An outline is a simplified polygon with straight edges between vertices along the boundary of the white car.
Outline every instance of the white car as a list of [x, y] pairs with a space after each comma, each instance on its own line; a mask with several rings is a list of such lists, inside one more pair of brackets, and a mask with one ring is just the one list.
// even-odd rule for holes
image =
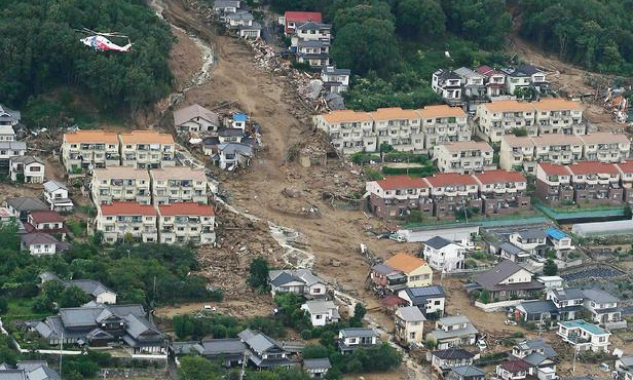
[[209, 311], [214, 312], [216, 311], [216, 307], [214, 307], [210, 305], [204, 305], [203, 308], [204, 311]]

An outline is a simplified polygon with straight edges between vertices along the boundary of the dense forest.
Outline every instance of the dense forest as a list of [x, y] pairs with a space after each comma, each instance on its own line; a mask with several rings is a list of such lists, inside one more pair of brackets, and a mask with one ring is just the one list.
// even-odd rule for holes
[[522, 36], [549, 51], [557, 53], [561, 59], [575, 63], [600, 72], [610, 72], [629, 76], [633, 75], [633, 0], [522, 0], [519, 4], [521, 11], [521, 19], [520, 32]]
[[[0, 100], [14, 107], [23, 107], [39, 99], [38, 95], [52, 93], [58, 88], [69, 88], [88, 95], [101, 110], [136, 110], [153, 103], [168, 92], [172, 79], [167, 63], [167, 59], [173, 39], [167, 26], [158, 19], [147, 5], [145, 0], [28, 0], [3, 0], [0, 12]], [[86, 35], [76, 31], [83, 28], [104, 32], [115, 31], [129, 36], [134, 44], [130, 54], [95, 52], [78, 41]], [[112, 42], [125, 45], [127, 41], [119, 38]]]

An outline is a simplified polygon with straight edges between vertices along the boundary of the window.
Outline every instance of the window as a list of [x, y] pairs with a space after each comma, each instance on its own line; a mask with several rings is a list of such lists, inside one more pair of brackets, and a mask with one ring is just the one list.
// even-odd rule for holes
[[315, 319], [319, 320], [323, 318], [323, 315], [319, 314], [316, 314], [315, 317]]
[[441, 301], [440, 300], [436, 300], [435, 302], [434, 300], [434, 305], [440, 305], [441, 303]]

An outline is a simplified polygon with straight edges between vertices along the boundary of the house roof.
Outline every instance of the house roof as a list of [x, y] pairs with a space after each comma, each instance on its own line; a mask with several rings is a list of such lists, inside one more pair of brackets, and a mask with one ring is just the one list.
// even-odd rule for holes
[[420, 305], [422, 303], [426, 302], [427, 299], [432, 298], [441, 298], [446, 296], [444, 290], [441, 286], [435, 285], [429, 285], [431, 286], [419, 287], [410, 287], [405, 289], [405, 291], [411, 300], [412, 304], [416, 306]]
[[513, 244], [509, 242], [504, 242], [498, 246], [503, 251], [510, 255], [518, 255], [526, 252], [521, 249]]
[[56, 223], [65, 222], [62, 216], [56, 212], [52, 211], [34, 211], [29, 215], [34, 224], [47, 223]]
[[461, 67], [461, 68], [455, 70], [454, 72], [460, 76], [465, 78], [482, 77], [483, 77], [483, 75], [469, 68], [465, 67]]
[[536, 301], [525, 301], [520, 304], [519, 307], [528, 314], [553, 313], [558, 312], [558, 309], [554, 302], [550, 300], [540, 300]]
[[627, 160], [629, 161], [624, 161], [616, 164], [616, 165], [620, 170], [622, 173], [627, 174], [633, 174], [633, 160]]
[[347, 69], [343, 69], [337, 68], [333, 66], [327, 66], [322, 69], [322, 75], [326, 74], [339, 75], [349, 75], [351, 74], [351, 70]]
[[149, 182], [149, 174], [147, 169], [141, 169], [133, 167], [121, 166], [110, 166], [112, 167], [94, 169], [93, 174], [93, 178], [98, 181], [103, 180], [115, 179], [126, 180], [145, 180]]
[[376, 181], [379, 186], [384, 190], [397, 190], [401, 189], [422, 188], [428, 188], [429, 184], [422, 178], [414, 178], [404, 175], [397, 175], [393, 176], [388, 176], [381, 180]]
[[548, 358], [542, 354], [538, 352], [533, 352], [522, 359], [524, 360], [532, 366], [537, 366], [549, 359]]
[[547, 134], [549, 135], [544, 135], [532, 137], [528, 137], [531, 139], [535, 146], [539, 147], [563, 145], [578, 146], [582, 146], [582, 141], [579, 137], [574, 135], [556, 134]]
[[213, 205], [208, 205], [200, 204], [192, 202], [177, 202], [179, 203], [166, 204], [157, 206], [159, 215], [164, 217], [165, 216], [215, 216], [214, 209]]
[[0, 148], [4, 149], [19, 150], [26, 150], [27, 148], [26, 144], [25, 142], [7, 141], [9, 142], [4, 141], [6, 142], [0, 142]]
[[120, 139], [123, 144], [174, 144], [174, 140], [172, 135], [165, 133], [161, 133], [157, 131], [149, 130], [135, 130], [130, 132], [120, 134]]
[[545, 98], [538, 101], [531, 103], [536, 110], [541, 111], [547, 111], [570, 110], [574, 110], [581, 111], [585, 109], [580, 103], [574, 101], [557, 98]]
[[449, 152], [456, 153], [466, 151], [472, 151], [493, 152], [493, 149], [488, 143], [479, 141], [463, 141], [459, 142], [448, 142], [439, 146]]
[[565, 328], [570, 329], [580, 328], [594, 335], [610, 335], [610, 333], [595, 324], [587, 322], [583, 320], [573, 320], [571, 321], [560, 321], [559, 324], [563, 325]]
[[630, 144], [630, 140], [626, 135], [622, 134], [616, 134], [608, 132], [596, 132], [588, 135], [579, 136], [579, 138], [587, 144], [608, 144], [613, 143], [626, 144]]
[[370, 113], [371, 117], [376, 121], [392, 120], [399, 119], [417, 119], [421, 116], [414, 110], [404, 110], [399, 107], [392, 107], [390, 108], [379, 108], [375, 111]]
[[441, 118], [454, 117], [459, 118], [466, 117], [465, 111], [459, 107], [451, 107], [447, 105], [435, 105], [431, 106], [427, 106], [423, 108], [418, 110], [418, 112], [422, 118], [426, 119], [437, 118]]
[[385, 261], [384, 264], [397, 270], [399, 270], [405, 273], [409, 273], [423, 266], [429, 265], [422, 259], [408, 254], [399, 253]]
[[375, 329], [371, 328], [344, 328], [339, 331], [340, 335], [344, 338], [355, 337], [379, 337], [378, 333]]
[[202, 118], [208, 121], [212, 124], [217, 125], [219, 124], [219, 115], [216, 113], [209, 110], [208, 109], [197, 104], [195, 104], [184, 108], [174, 111], [173, 115], [174, 117], [174, 122], [176, 126], [182, 125], [182, 124], [195, 118]]
[[299, 278], [285, 271], [282, 271], [281, 273], [270, 281], [271, 285], [277, 287], [284, 285], [291, 282], [301, 282], [303, 281]]
[[530, 229], [525, 229], [514, 232], [517, 234], [521, 237], [525, 239], [543, 239], [547, 237], [547, 233], [545, 229], [541, 228], [528, 228]]
[[18, 111], [12, 110], [7, 107], [4, 105], [0, 104], [0, 120], [7, 121], [19, 121], [21, 117], [21, 113]]
[[143, 216], [156, 216], [157, 214], [155, 208], [151, 205], [145, 205], [135, 202], [114, 202], [111, 204], [103, 204], [99, 206], [102, 215], [107, 216], [127, 215], [136, 216], [138, 215]]
[[441, 359], [472, 359], [475, 355], [463, 349], [455, 348], [449, 348], [451, 349], [432, 351], [432, 355], [437, 357]]
[[304, 369], [308, 370], [313, 369], [311, 370], [324, 369], [329, 369], [332, 367], [330, 362], [328, 358], [318, 358], [314, 359], [304, 359], [303, 362]]
[[570, 237], [569, 236], [560, 230], [552, 227], [548, 227], [546, 230], [547, 236], [551, 238], [556, 240], [560, 240], [566, 238]]
[[455, 243], [451, 241], [444, 238], [440, 236], [434, 236], [434, 237], [424, 242], [425, 245], [431, 247], [435, 249], [440, 249], [451, 244]]
[[475, 278], [475, 282], [479, 283], [481, 285], [485, 288], [491, 288], [497, 285], [502, 281], [514, 274], [524, 269], [517, 264], [509, 260], [505, 260], [500, 263], [490, 270], [479, 275]]
[[231, 7], [239, 7], [240, 1], [238, 0], [215, 0], [213, 4], [215, 8], [216, 7], [218, 8]]
[[514, 373], [527, 371], [531, 366], [530, 364], [525, 361], [521, 359], [517, 359], [513, 360], [503, 361], [500, 365], [502, 368], [509, 372]]
[[584, 298], [584, 294], [582, 289], [574, 288], [566, 288], [564, 289], [554, 289], [553, 291], [556, 296], [559, 300], [575, 300], [582, 299]]
[[430, 177], [426, 177], [427, 182], [433, 187], [461, 186], [477, 185], [476, 180], [470, 175], [455, 173], [440, 173]]
[[618, 298], [602, 290], [598, 289], [588, 289], [582, 291], [584, 297], [588, 299], [597, 303], [616, 303], [620, 301]]
[[108, 132], [100, 130], [80, 130], [64, 134], [64, 141], [71, 143], [97, 143], [118, 144], [118, 138], [116, 133], [112, 132]]
[[296, 22], [294, 23], [312, 21], [319, 23], [323, 22], [322, 21], [322, 16], [321, 12], [311, 12], [289, 11], [285, 11], [284, 17], [286, 24], [290, 22]]
[[234, 338], [236, 339], [214, 339], [200, 342], [198, 350], [201, 355], [211, 355], [234, 354], [242, 354], [246, 349], [246, 345], [240, 339]]
[[476, 367], [470, 365], [467, 365], [463, 366], [459, 366], [451, 368], [451, 371], [455, 373], [461, 377], [467, 378], [470, 377], [481, 377], [485, 376], [485, 372], [484, 372]]
[[79, 288], [87, 294], [92, 296], [97, 297], [102, 294], [107, 293], [114, 293], [113, 291], [98, 281], [87, 279], [79, 279], [77, 280], [73, 280], [65, 281], [65, 284], [70, 287], [71, 286], [75, 286]]
[[150, 174], [153, 179], [157, 181], [180, 180], [189, 180], [201, 182], [206, 182], [207, 178], [204, 170], [197, 170], [190, 167], [180, 166], [175, 167], [167, 167], [156, 169], [151, 170]]
[[458, 337], [462, 337], [471, 336], [478, 334], [478, 331], [466, 318], [465, 321], [455, 322], [447, 323], [449, 322], [443, 322], [443, 319], [440, 319], [444, 325], [451, 325], [467, 323], [467, 326], [464, 328], [452, 329], [448, 331], [441, 329], [434, 329], [429, 333], [438, 340], [450, 339]]
[[457, 324], [470, 323], [470, 322], [467, 316], [463, 315], [457, 315], [453, 316], [446, 316], [439, 319], [438, 322], [442, 323], [444, 325], [450, 325]]
[[235, 143], [231, 142], [229, 143], [223, 143], [218, 145], [218, 151], [222, 152], [226, 154], [238, 154], [247, 156], [251, 156], [253, 150], [252, 146], [242, 143]]
[[236, 128], [223, 128], [219, 130], [218, 131], [218, 136], [225, 137], [242, 137], [246, 135], [244, 131], [242, 129]]
[[528, 339], [521, 342], [516, 346], [521, 350], [543, 350], [544, 355], [549, 358], [557, 356], [557, 354], [551, 346], [545, 342], [541, 337], [537, 339], [531, 339], [533, 340]]
[[6, 203], [14, 209], [20, 211], [24, 211], [28, 212], [42, 210], [49, 210], [49, 207], [39, 199], [31, 197], [18, 197], [14, 198], [7, 198]]
[[556, 164], [541, 162], [537, 164], [543, 171], [546, 175], [553, 176], [569, 176], [570, 174], [567, 170], [565, 166]]
[[533, 112], [534, 110], [532, 103], [526, 102], [520, 102], [516, 100], [500, 100], [498, 101], [494, 101], [490, 103], [485, 103], [480, 106], [484, 108], [490, 112], [496, 113], [497, 112]]
[[604, 162], [592, 161], [580, 161], [567, 166], [571, 173], [575, 175], [603, 174], [617, 175], [619, 172], [617, 168], [614, 164]]
[[443, 80], [454, 79], [463, 79], [458, 74], [451, 70], [445, 70], [441, 69], [437, 71], [434, 74], [438, 76], [439, 79], [445, 79]]
[[316, 30], [327, 29], [331, 29], [332, 25], [328, 24], [324, 24], [319, 22], [308, 21], [300, 25], [295, 29], [300, 30]]
[[507, 171], [499, 169], [475, 174], [475, 176], [480, 183], [484, 185], [488, 184], [505, 183], [525, 183], [526, 179], [522, 173], [513, 171]]
[[513, 135], [503, 135], [502, 139], [508, 146], [513, 147], [534, 147], [535, 145], [531, 139], [527, 136], [523, 136], [521, 137]]
[[65, 185], [57, 181], [53, 180], [45, 182], [44, 184], [44, 188], [46, 192], [52, 192], [59, 189], [62, 189], [67, 191], [68, 189]]
[[528, 75], [531, 75], [539, 73], [543, 73], [543, 71], [532, 65], [522, 64], [524, 65], [520, 65], [516, 66], [516, 71], [518, 71], [524, 73]]
[[314, 314], [321, 314], [329, 312], [330, 310], [337, 309], [337, 307], [334, 302], [330, 301], [310, 300], [312, 301], [307, 301], [304, 305], [307, 309], [309, 313]]
[[496, 74], [502, 74], [502, 73], [491, 67], [486, 65], [483, 65], [475, 69], [476, 72], [483, 75], [487, 77], [489, 77]]
[[423, 314], [417, 306], [408, 306], [404, 307], [401, 307], [396, 310], [396, 315], [405, 321], [413, 321], [411, 322], [420, 321], [425, 321], [426, 319]]
[[25, 165], [30, 165], [34, 163], [37, 163], [41, 165], [44, 165], [44, 163], [40, 158], [32, 156], [15, 156], [10, 158], [11, 163], [21, 163]]
[[334, 123], [363, 122], [372, 122], [373, 120], [369, 112], [359, 112], [351, 110], [338, 110], [336, 111], [332, 111], [328, 113], [321, 115], [326, 122], [331, 124]]
[[254, 17], [250, 12], [246, 11], [239, 11], [235, 13], [231, 13], [226, 16], [227, 19], [231, 20], [235, 20], [250, 21], [254, 20]]

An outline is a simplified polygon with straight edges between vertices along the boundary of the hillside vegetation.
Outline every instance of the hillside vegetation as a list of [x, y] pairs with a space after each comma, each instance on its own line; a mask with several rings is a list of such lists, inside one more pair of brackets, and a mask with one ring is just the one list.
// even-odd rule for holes
[[[52, 93], [59, 87], [70, 88], [89, 95], [100, 110], [136, 110], [152, 104], [168, 92], [172, 79], [167, 60], [173, 38], [168, 29], [153, 13], [144, 0], [3, 0], [0, 12], [0, 101], [15, 107], [24, 107], [29, 102], [45, 101], [37, 95]], [[128, 35], [134, 44], [131, 53], [114, 53], [96, 52], [79, 42], [85, 35], [76, 31], [83, 28], [104, 32], [114, 31]], [[117, 44], [127, 44], [126, 39], [112, 39]]]

